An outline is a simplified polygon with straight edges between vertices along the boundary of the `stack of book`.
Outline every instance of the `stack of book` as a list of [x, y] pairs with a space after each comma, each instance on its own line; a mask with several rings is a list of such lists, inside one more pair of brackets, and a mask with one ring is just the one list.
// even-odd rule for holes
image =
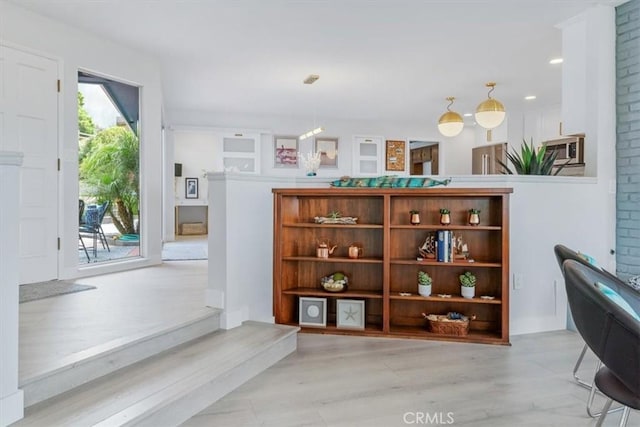
[[438, 230], [436, 233], [436, 260], [439, 262], [453, 262], [453, 245], [453, 232], [449, 230]]

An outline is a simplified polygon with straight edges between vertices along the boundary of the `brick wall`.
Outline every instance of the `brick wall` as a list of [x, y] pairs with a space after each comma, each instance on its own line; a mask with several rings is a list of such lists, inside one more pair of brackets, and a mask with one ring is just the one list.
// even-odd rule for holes
[[616, 25], [617, 29], [616, 52], [617, 128], [617, 146], [616, 150], [617, 170], [617, 224], [616, 228], [617, 248], [617, 272], [623, 279], [640, 274], [640, 0], [632, 0], [616, 8]]

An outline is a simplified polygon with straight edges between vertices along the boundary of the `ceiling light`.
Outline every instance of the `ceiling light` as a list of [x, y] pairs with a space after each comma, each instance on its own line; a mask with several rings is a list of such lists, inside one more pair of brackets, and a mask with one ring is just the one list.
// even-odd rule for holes
[[480, 103], [476, 109], [475, 118], [477, 123], [484, 128], [489, 129], [495, 128], [503, 122], [506, 114], [503, 104], [495, 99], [491, 98], [491, 94], [495, 88], [496, 83], [490, 82], [485, 85], [489, 88], [488, 99]]
[[323, 132], [324, 129], [322, 127], [318, 127], [305, 133], [299, 136], [299, 140], [303, 140], [314, 135], [316, 135], [322, 132]]
[[563, 63], [563, 58], [554, 58], [549, 61], [549, 64], [554, 65]]
[[[321, 127], [315, 127], [315, 100], [314, 103], [314, 129], [310, 130], [307, 132], [300, 135], [298, 139], [303, 140], [317, 134], [321, 133], [324, 129]], [[315, 83], [319, 79], [319, 75], [313, 74], [308, 75], [302, 82], [309, 85]]]
[[536, 96], [534, 95], [528, 95], [530, 96], [525, 96], [524, 99], [527, 100], [535, 100], [536, 98]]
[[450, 137], [457, 136], [463, 130], [464, 124], [462, 117], [456, 112], [450, 110], [450, 108], [453, 103], [455, 99], [454, 97], [448, 97], [445, 99], [449, 101], [449, 103], [447, 107], [447, 111], [440, 118], [438, 124], [438, 129], [441, 134], [445, 136]]
[[310, 75], [306, 77], [303, 81], [304, 84], [312, 84], [319, 79], [319, 75], [311, 74]]
[[471, 113], [464, 113], [463, 116], [466, 117], [471, 117], [474, 115]]

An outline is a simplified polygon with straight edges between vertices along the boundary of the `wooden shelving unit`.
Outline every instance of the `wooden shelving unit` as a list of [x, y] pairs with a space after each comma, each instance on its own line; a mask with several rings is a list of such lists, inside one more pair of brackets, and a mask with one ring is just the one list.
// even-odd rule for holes
[[[500, 344], [509, 344], [509, 200], [510, 188], [465, 189], [459, 188], [403, 189], [330, 188], [326, 189], [274, 189], [274, 314], [277, 323], [298, 325], [299, 301], [301, 297], [326, 298], [326, 327], [303, 327], [302, 332], [447, 340]], [[418, 260], [418, 249], [429, 233], [448, 228], [468, 245], [472, 263], [466, 260], [444, 263], [430, 259]], [[446, 314], [450, 310], [474, 317], [468, 336], [450, 336], [429, 332], [422, 314]], [[365, 328], [358, 330], [340, 328], [336, 324], [336, 303], [338, 299], [361, 300], [365, 305]], [[345, 272], [349, 279], [348, 291], [338, 293], [327, 292], [320, 286], [320, 279], [337, 271]], [[472, 271], [477, 277], [476, 297], [468, 300], [460, 296], [458, 276], [466, 271]], [[316, 224], [313, 217], [326, 215], [331, 211], [358, 218], [357, 224], [343, 225]], [[433, 277], [432, 296], [424, 298], [417, 293], [417, 273], [420, 269]], [[329, 258], [318, 258], [315, 251], [318, 241], [328, 241], [338, 246]], [[350, 259], [346, 250], [352, 242], [359, 242], [364, 248], [364, 258]], [[481, 209], [479, 226], [467, 225], [468, 209]], [[440, 207], [451, 210], [451, 225], [439, 225]], [[420, 225], [410, 225], [410, 210], [420, 210], [421, 221]], [[486, 295], [494, 299], [480, 299]]]

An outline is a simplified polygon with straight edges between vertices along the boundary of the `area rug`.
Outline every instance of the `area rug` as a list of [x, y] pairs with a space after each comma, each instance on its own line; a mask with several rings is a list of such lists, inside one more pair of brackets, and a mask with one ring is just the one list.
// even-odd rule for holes
[[52, 281], [21, 285], [19, 287], [19, 302], [21, 303], [38, 300], [61, 295], [95, 289], [95, 286], [83, 285], [60, 280], [54, 280]]

